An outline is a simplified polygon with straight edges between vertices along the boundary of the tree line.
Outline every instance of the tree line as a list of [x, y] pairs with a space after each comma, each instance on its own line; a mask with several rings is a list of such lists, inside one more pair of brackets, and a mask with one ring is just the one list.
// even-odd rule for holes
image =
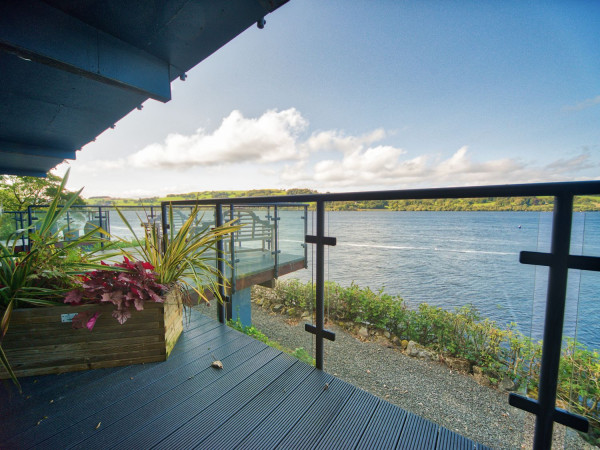
[[[396, 211], [553, 211], [553, 197], [488, 197], [484, 198], [406, 200], [389, 200], [332, 202], [328, 204], [328, 210], [341, 211], [385, 210]], [[47, 204], [56, 194], [62, 178], [50, 173], [46, 178], [7, 176], [0, 176], [0, 205], [2, 210], [7, 211], [26, 210], [28, 206], [36, 206]], [[79, 197], [76, 204], [100, 205], [147, 206], [158, 205], [163, 201], [189, 200], [219, 198], [253, 197], [314, 194], [319, 194], [316, 190], [300, 188], [287, 189], [276, 189], [200, 191], [181, 194], [170, 194], [165, 197], [154, 197], [139, 199], [118, 198], [106, 196], [91, 197], [87, 199]], [[574, 197], [574, 211], [600, 211], [600, 195]]]

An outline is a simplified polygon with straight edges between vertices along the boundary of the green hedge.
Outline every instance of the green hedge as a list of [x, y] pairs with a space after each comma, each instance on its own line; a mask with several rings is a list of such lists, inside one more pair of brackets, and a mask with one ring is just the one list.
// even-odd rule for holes
[[[412, 340], [440, 354], [468, 360], [473, 365], [479, 366], [492, 382], [507, 378], [526, 388], [530, 396], [537, 397], [542, 344], [522, 334], [514, 322], [503, 328], [495, 322], [482, 316], [474, 306], [468, 305], [450, 311], [423, 303], [412, 309], [401, 297], [388, 295], [381, 290], [376, 292], [353, 284], [347, 288], [328, 281], [325, 290], [325, 309], [329, 315], [329, 320], [347, 325], [356, 324], [378, 330], [384, 330], [401, 340]], [[570, 339], [565, 339], [562, 352], [557, 396], [559, 405], [588, 418], [597, 440], [600, 427], [600, 356], [597, 350], [592, 350]], [[287, 312], [300, 317], [304, 311], [312, 311], [315, 296], [313, 283], [302, 283], [296, 280], [277, 283], [274, 289], [255, 287], [253, 295], [260, 303], [281, 304]]]

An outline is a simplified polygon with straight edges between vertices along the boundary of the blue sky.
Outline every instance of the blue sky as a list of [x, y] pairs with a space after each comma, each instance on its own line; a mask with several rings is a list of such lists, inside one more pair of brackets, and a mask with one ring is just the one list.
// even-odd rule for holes
[[[268, 16], [263, 31], [253, 26], [188, 73], [187, 80], [172, 83], [173, 99], [167, 105], [150, 100], [82, 150], [71, 165], [70, 189], [85, 186], [84, 196], [104, 195], [138, 197], [205, 190], [306, 187], [330, 192], [425, 187], [600, 179], [600, 1], [533, 2], [405, 1], [293, 0]], [[66, 163], [58, 168], [59, 173], [66, 171]]]

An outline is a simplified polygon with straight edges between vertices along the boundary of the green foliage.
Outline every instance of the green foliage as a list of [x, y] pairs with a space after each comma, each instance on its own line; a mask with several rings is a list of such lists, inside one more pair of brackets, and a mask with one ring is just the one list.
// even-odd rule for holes
[[[52, 306], [62, 303], [65, 293], [75, 286], [75, 277], [88, 271], [101, 268], [94, 253], [83, 251], [81, 247], [82, 242], [93, 243], [98, 239], [93, 236], [104, 231], [96, 229], [72, 241], [62, 241], [62, 229], [57, 226], [69, 209], [78, 200], [80, 191], [69, 195], [63, 205], [64, 187], [68, 179], [68, 173], [62, 181], [54, 198], [47, 209], [47, 213], [34, 229], [21, 231], [9, 236], [6, 241], [0, 243], [0, 312], [2, 316], [0, 332], [0, 359], [15, 383], [19, 385], [1, 346], [2, 340], [8, 331], [12, 312], [16, 308], [32, 306]], [[19, 236], [28, 231], [30, 251], [16, 253], [16, 246]]]
[[315, 361], [303, 347], [299, 347], [292, 350], [288, 349], [277, 342], [270, 339], [263, 333], [254, 326], [248, 326], [244, 327], [238, 319], [237, 321], [229, 320], [228, 325], [233, 328], [271, 347], [291, 355], [304, 362], [310, 365], [315, 365]]
[[111, 240], [113, 241], [106, 240], [85, 245], [84, 248], [88, 251], [96, 252], [103, 251], [111, 251], [119, 249], [130, 249], [138, 247], [145, 245], [145, 238], [140, 241], [134, 239], [130, 240], [122, 239], [118, 240]]
[[15, 234], [16, 230], [16, 226], [14, 218], [12, 214], [6, 214], [0, 213], [0, 241], [6, 241], [11, 235]]
[[[385, 330], [401, 340], [412, 340], [440, 354], [464, 359], [482, 368], [484, 374], [493, 382], [508, 378], [527, 388], [528, 394], [533, 397], [537, 397], [542, 347], [542, 343], [534, 341], [517, 330], [517, 326], [514, 322], [503, 328], [489, 318], [483, 318], [477, 309], [471, 305], [466, 305], [451, 311], [423, 303], [411, 309], [401, 297], [388, 295], [381, 290], [377, 292], [352, 284], [347, 288], [328, 281], [326, 285], [325, 308], [331, 320], [351, 326], [356, 324], [374, 329]], [[592, 428], [591, 439], [600, 439], [600, 353], [570, 339], [566, 339], [562, 353], [557, 397], [561, 406], [588, 418]], [[277, 283], [274, 289], [255, 287], [253, 293], [255, 298], [268, 294], [271, 303], [281, 304], [288, 310], [294, 308], [297, 315], [314, 309], [314, 287], [312, 283], [301, 283], [297, 279]]]
[[[157, 282], [171, 289], [179, 289], [187, 303], [191, 304], [190, 291], [194, 291], [200, 299], [208, 301], [207, 291], [220, 301], [218, 278], [219, 272], [215, 266], [217, 251], [217, 243], [233, 232], [237, 231], [240, 227], [232, 224], [236, 221], [229, 222], [220, 227], [199, 229], [195, 225], [202, 221], [198, 216], [199, 211], [196, 207], [189, 217], [176, 233], [172, 226], [166, 242], [155, 226], [150, 227], [145, 239], [140, 239], [121, 211], [117, 207], [117, 212], [134, 237], [135, 241], [142, 243], [133, 253], [122, 247], [123, 254], [132, 260], [140, 260], [148, 262], [153, 266], [157, 276]], [[173, 223], [173, 209], [169, 207], [169, 223]]]
[[[487, 198], [434, 199], [412, 200], [369, 201], [335, 202], [328, 207], [332, 210], [361, 210], [384, 209], [396, 211], [553, 211], [553, 197], [489, 197]], [[600, 211], [600, 196], [579, 196], [574, 198], [574, 211]]]
[[305, 189], [292, 189], [287, 191], [278, 189], [258, 189], [245, 191], [241, 190], [235, 191], [205, 191], [180, 194], [169, 194], [165, 197], [155, 197], [140, 199], [114, 198], [110, 197], [90, 197], [87, 202], [90, 205], [116, 205], [120, 206], [159, 205], [163, 201], [192, 200], [197, 200], [219, 198], [254, 197], [263, 196], [271, 196], [294, 195], [310, 193], [316, 193], [316, 191]]
[[[28, 206], [36, 206], [50, 203], [54, 198], [58, 197], [61, 202], [65, 202], [71, 198], [72, 194], [65, 190], [62, 180], [59, 176], [48, 173], [45, 178], [21, 176], [16, 176], [4, 175], [0, 176], [0, 202], [4, 211], [21, 211], [26, 210]], [[73, 204], [85, 204], [85, 201], [79, 195], [81, 191], [76, 194]]]
[[593, 431], [590, 435], [600, 445], [600, 355], [597, 350], [591, 350], [572, 339], [567, 339], [561, 359], [557, 397], [565, 406], [570, 406], [574, 412], [587, 418]]

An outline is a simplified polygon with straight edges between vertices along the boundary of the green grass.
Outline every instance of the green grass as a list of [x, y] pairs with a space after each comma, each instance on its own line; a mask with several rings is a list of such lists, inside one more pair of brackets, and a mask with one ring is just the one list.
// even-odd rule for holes
[[288, 349], [277, 342], [270, 339], [263, 333], [254, 326], [248, 326], [244, 327], [239, 320], [237, 321], [228, 320], [228, 325], [237, 330], [276, 349], [286, 353], [308, 364], [313, 366], [315, 365], [315, 361], [303, 347], [298, 347], [293, 350]]

